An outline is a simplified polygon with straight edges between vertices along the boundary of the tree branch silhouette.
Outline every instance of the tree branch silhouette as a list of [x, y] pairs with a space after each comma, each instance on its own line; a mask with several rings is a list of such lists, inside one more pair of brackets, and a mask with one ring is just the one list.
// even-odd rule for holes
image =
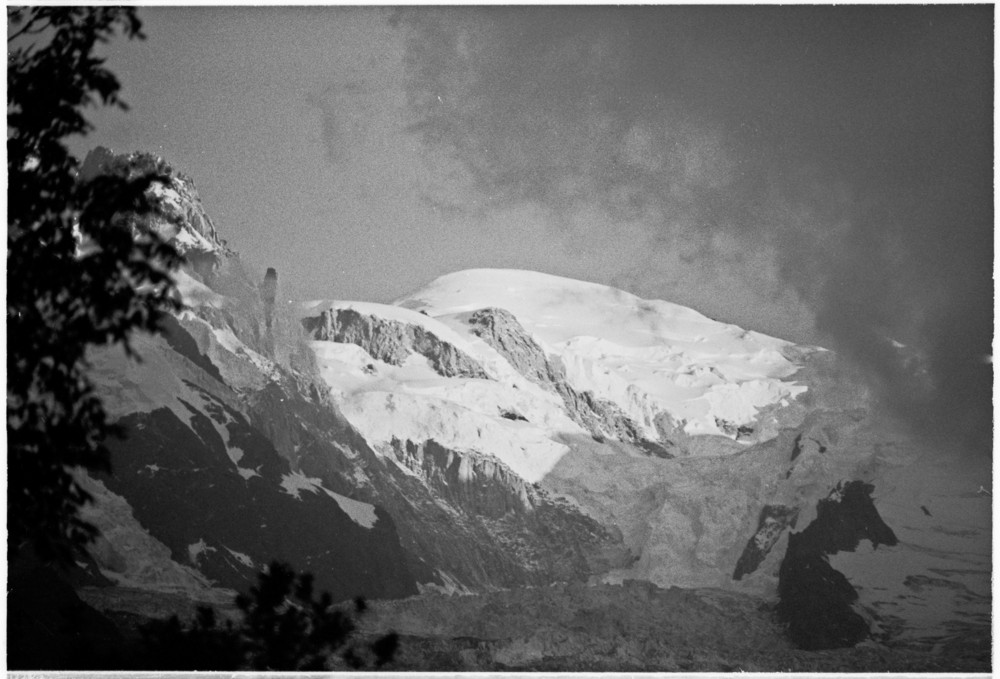
[[79, 517], [79, 508], [91, 498], [74, 478], [74, 469], [108, 470], [108, 453], [101, 441], [115, 432], [86, 374], [88, 349], [121, 343], [129, 351], [128, 337], [134, 330], [157, 330], [161, 313], [179, 308], [170, 271], [181, 262], [178, 252], [154, 232], [141, 229], [141, 219], [157, 207], [146, 191], [164, 176], [111, 174], [87, 182], [79, 180], [77, 162], [66, 149], [65, 138], [91, 130], [82, 109], [98, 103], [126, 108], [118, 95], [120, 82], [93, 53], [95, 47], [121, 32], [129, 39], [143, 37], [135, 8], [40, 7], [7, 9], [10, 24], [25, 23], [8, 41], [8, 285], [7, 308], [8, 559], [30, 544], [42, 558], [66, 561], [95, 535], [95, 529]]

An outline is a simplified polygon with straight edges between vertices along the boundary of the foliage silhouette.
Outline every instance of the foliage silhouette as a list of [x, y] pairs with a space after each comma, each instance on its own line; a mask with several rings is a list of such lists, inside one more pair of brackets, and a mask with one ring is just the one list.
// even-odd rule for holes
[[156, 209], [155, 201], [147, 191], [153, 183], [167, 179], [156, 171], [136, 175], [117, 172], [83, 182], [64, 143], [67, 138], [91, 130], [81, 110], [96, 103], [126, 108], [118, 95], [120, 83], [92, 51], [119, 32], [130, 38], [144, 38], [135, 8], [105, 7], [8, 8], [8, 286], [7, 309], [8, 559], [29, 544], [42, 558], [66, 561], [95, 535], [95, 528], [80, 518], [77, 510], [91, 498], [74, 479], [73, 469], [108, 470], [108, 454], [101, 441], [114, 431], [85, 373], [87, 348], [120, 343], [131, 356], [129, 334], [135, 330], [156, 330], [162, 312], [178, 308], [170, 271], [181, 261], [177, 251], [154, 232], [142, 228], [143, 219]]
[[[83, 173], [65, 145], [66, 138], [91, 130], [82, 110], [93, 103], [127, 108], [119, 97], [120, 83], [93, 51], [119, 32], [131, 40], [144, 38], [135, 7], [8, 7], [8, 289], [7, 308], [8, 560], [22, 553], [32, 555], [18, 561], [24, 574], [8, 586], [20, 595], [15, 617], [80, 632], [79, 622], [63, 621], [57, 609], [47, 618], [30, 615], [32, 593], [45, 586], [24, 586], [46, 566], [30, 565], [36, 557], [68, 564], [98, 531], [79, 516], [81, 506], [92, 499], [75, 478], [74, 469], [109, 471], [109, 454], [102, 441], [116, 432], [86, 375], [88, 349], [118, 344], [135, 359], [129, 335], [136, 330], [157, 331], [165, 313], [181, 308], [171, 273], [182, 258], [155, 228], [164, 216], [152, 185], [169, 183], [174, 170], [150, 154], [112, 157]], [[334, 608], [329, 593], [314, 599], [312, 579], [276, 562], [249, 594], [236, 599], [244, 622], [220, 624], [215, 609], [203, 606], [189, 629], [175, 617], [144, 626], [142, 649], [118, 648], [119, 664], [158, 669], [247, 669], [301, 670], [324, 669], [330, 655], [340, 651], [350, 667], [362, 667], [370, 657], [377, 667], [392, 658], [398, 641], [392, 634], [367, 647], [348, 643], [355, 628], [351, 613]], [[83, 650], [59, 662], [96, 661]], [[22, 660], [26, 667], [39, 658], [29, 653]], [[44, 640], [57, 638], [43, 631], [31, 634]], [[359, 598], [354, 612], [362, 613], [365, 604]]]
[[[210, 607], [199, 607], [196, 618], [190, 627], [183, 627], [177, 616], [147, 624], [142, 629], [144, 647], [139, 659], [140, 669], [176, 671], [208, 670], [321, 671], [329, 669], [337, 654], [348, 667], [357, 669], [370, 665], [381, 667], [391, 661], [398, 647], [398, 637], [393, 633], [382, 637], [369, 645], [360, 645], [350, 640], [356, 629], [352, 612], [334, 606], [330, 595], [324, 592], [316, 599], [313, 589], [313, 577], [309, 574], [297, 574], [286, 564], [273, 562], [268, 570], [259, 574], [259, 584], [251, 589], [249, 595], [239, 595], [235, 602], [242, 615], [242, 622], [237, 626], [230, 620], [220, 625], [215, 610]], [[353, 615], [360, 615], [367, 607], [361, 598], [354, 600]]]

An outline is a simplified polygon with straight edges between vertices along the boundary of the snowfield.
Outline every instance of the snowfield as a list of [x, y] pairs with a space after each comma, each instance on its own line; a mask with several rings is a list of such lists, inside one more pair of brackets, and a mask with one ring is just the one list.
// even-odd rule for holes
[[353, 309], [359, 313], [422, 328], [473, 358], [492, 379], [443, 377], [431, 367], [424, 356], [412, 353], [400, 367], [373, 358], [358, 345], [316, 340], [310, 343], [322, 375], [344, 415], [378, 451], [395, 438], [421, 442], [432, 439], [444, 446], [464, 452], [494, 455], [527, 481], [534, 482], [544, 477], [568, 449], [552, 437], [557, 433], [583, 433], [582, 429], [565, 414], [558, 396], [525, 379], [507, 361], [478, 337], [460, 333], [432, 317], [404, 308], [373, 303], [314, 301], [299, 306], [300, 317], [314, 316], [327, 309]]
[[498, 307], [510, 311], [547, 352], [560, 357], [567, 368], [567, 378], [578, 389], [590, 391], [619, 405], [654, 438], [656, 433], [651, 421], [660, 412], [666, 412], [689, 433], [726, 435], [717, 420], [739, 425], [750, 422], [759, 409], [806, 392], [806, 387], [783, 381], [798, 369], [781, 351], [791, 343], [713, 320], [689, 308], [659, 300], [646, 300], [615, 288], [535, 272], [516, 270], [476, 269], [446, 275], [395, 304], [420, 311], [455, 325], [455, 315], [485, 307]]
[[390, 305], [362, 302], [316, 300], [298, 305], [299, 318], [314, 317], [327, 310], [351, 309], [360, 314], [423, 329], [475, 359], [491, 380], [440, 376], [422, 355], [414, 354], [398, 367], [373, 359], [361, 346], [324, 341], [311, 342], [324, 379], [348, 420], [378, 449], [395, 437], [420, 442], [430, 439], [455, 450], [496, 456], [529, 482], [542, 479], [568, 450], [559, 440], [561, 436], [586, 433], [568, 414], [559, 395], [524, 378], [502, 355], [474, 334], [469, 324], [469, 312], [494, 306], [511, 312], [551, 359], [562, 363], [570, 386], [620, 408], [647, 440], [661, 437], [655, 422], [665, 414], [687, 434], [735, 437], [736, 427], [752, 423], [761, 409], [777, 404], [784, 405], [806, 391], [806, 387], [786, 380], [799, 368], [782, 354], [790, 343], [713, 320], [690, 309], [663, 301], [649, 301], [610, 287], [528, 271], [476, 269], [443, 276], [421, 290]]
[[356, 523], [365, 528], [373, 528], [378, 519], [373, 505], [355, 500], [333, 492], [323, 486], [321, 479], [307, 477], [299, 472], [283, 475], [281, 486], [286, 493], [297, 499], [301, 499], [300, 492], [305, 491], [312, 493], [323, 492], [337, 502], [338, 506]]
[[[420, 442], [432, 439], [444, 446], [465, 452], [494, 455], [524, 479], [534, 483], [544, 477], [568, 449], [551, 438], [553, 431], [583, 432], [562, 410], [558, 398], [516, 375], [510, 375], [507, 383], [489, 380], [442, 377], [430, 367], [426, 358], [417, 354], [411, 355], [402, 366], [394, 366], [372, 358], [359, 346], [314, 340], [310, 345], [316, 355], [321, 374], [342, 412], [378, 451], [395, 438]], [[527, 420], [509, 420], [502, 413], [516, 413]]]

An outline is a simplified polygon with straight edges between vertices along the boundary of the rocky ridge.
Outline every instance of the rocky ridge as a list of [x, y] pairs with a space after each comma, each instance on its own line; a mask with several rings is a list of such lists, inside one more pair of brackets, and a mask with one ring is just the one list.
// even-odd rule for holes
[[466, 377], [478, 379], [490, 379], [488, 375], [478, 363], [460, 350], [421, 327], [361, 314], [350, 308], [323, 310], [318, 316], [305, 318], [302, 322], [311, 338], [315, 340], [354, 344], [362, 348], [373, 358], [397, 366], [402, 365], [409, 356], [415, 353], [425, 357], [437, 373], [445, 377]]
[[496, 308], [487, 308], [472, 313], [467, 320], [471, 331], [500, 353], [517, 370], [528, 379], [552, 391], [560, 396], [570, 417], [598, 439], [610, 438], [637, 444], [649, 452], [664, 457], [672, 457], [667, 448], [674, 446], [671, 441], [652, 441], [645, 437], [638, 426], [612, 401], [595, 396], [592, 391], [579, 391], [569, 384], [564, 366], [558, 357], [549, 357], [510, 312]]
[[81, 166], [78, 176], [86, 181], [102, 174], [115, 173], [130, 177], [153, 173], [166, 179], [152, 183], [146, 194], [156, 208], [155, 214], [142, 226], [170, 241], [186, 259], [188, 266], [203, 276], [209, 276], [233, 253], [219, 236], [215, 225], [202, 203], [193, 179], [173, 169], [163, 158], [144, 152], [117, 154], [104, 147], [97, 147], [88, 154]]

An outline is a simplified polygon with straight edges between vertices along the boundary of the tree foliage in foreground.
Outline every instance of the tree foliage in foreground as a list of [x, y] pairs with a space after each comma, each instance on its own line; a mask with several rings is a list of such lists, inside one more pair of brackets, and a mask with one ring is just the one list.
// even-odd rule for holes
[[317, 598], [314, 593], [312, 576], [308, 574], [297, 575], [288, 565], [274, 562], [267, 571], [259, 575], [259, 584], [251, 589], [249, 595], [240, 595], [235, 599], [243, 619], [238, 626], [228, 619], [223, 625], [212, 607], [199, 607], [196, 618], [190, 626], [184, 626], [176, 616], [147, 624], [142, 629], [144, 647], [139, 669], [185, 671], [195, 670], [322, 671], [330, 669], [331, 660], [338, 655], [347, 667], [356, 669], [368, 666], [381, 667], [393, 658], [399, 641], [395, 634], [389, 634], [368, 645], [360, 645], [350, 640], [355, 629], [354, 616], [363, 613], [366, 607], [362, 599], [355, 599], [353, 612], [335, 606], [329, 593], [324, 592]]
[[[92, 499], [74, 478], [74, 468], [101, 471], [109, 469], [109, 454], [101, 441], [116, 432], [86, 375], [88, 349], [120, 344], [131, 357], [130, 332], [157, 329], [163, 313], [180, 308], [171, 272], [182, 260], [176, 250], [151, 227], [150, 215], [161, 214], [151, 185], [169, 182], [171, 169], [142, 155], [129, 161], [111, 162], [94, 177], [81, 178], [77, 161], [67, 152], [66, 139], [91, 129], [81, 110], [93, 103], [127, 108], [118, 96], [120, 83], [93, 51], [120, 31], [129, 39], [143, 37], [135, 7], [8, 7], [8, 280], [7, 313], [8, 559], [29, 545], [39, 557], [67, 562], [96, 535], [96, 529], [79, 517], [79, 508]], [[367, 647], [349, 642], [354, 626], [351, 614], [333, 607], [329, 594], [314, 598], [311, 575], [296, 576], [289, 567], [275, 563], [248, 595], [236, 599], [244, 623], [219, 625], [214, 609], [202, 607], [194, 624], [186, 629], [176, 617], [145, 627], [143, 650], [127, 662], [151, 669], [322, 669], [335, 652], [351, 667], [384, 664], [395, 653], [396, 635], [384, 637]], [[53, 642], [80, 623], [65, 620], [54, 629], [41, 625]], [[26, 602], [19, 619], [43, 621]], [[354, 609], [360, 614], [365, 605], [358, 599]]]
[[95, 529], [80, 518], [77, 510], [91, 498], [74, 479], [72, 469], [107, 470], [109, 462], [103, 440], [114, 431], [85, 373], [88, 348], [121, 343], [130, 354], [129, 335], [133, 330], [155, 330], [162, 311], [177, 308], [170, 271], [181, 260], [175, 249], [156, 234], [139, 228], [141, 220], [155, 209], [148, 187], [165, 178], [154, 173], [136, 177], [119, 173], [81, 182], [76, 161], [67, 151], [66, 139], [90, 131], [82, 109], [97, 104], [126, 108], [118, 95], [120, 84], [93, 50], [119, 32], [130, 38], [143, 38], [135, 7], [8, 7], [8, 157], [7, 318], [8, 558], [30, 543], [43, 558], [66, 558], [95, 535]]

